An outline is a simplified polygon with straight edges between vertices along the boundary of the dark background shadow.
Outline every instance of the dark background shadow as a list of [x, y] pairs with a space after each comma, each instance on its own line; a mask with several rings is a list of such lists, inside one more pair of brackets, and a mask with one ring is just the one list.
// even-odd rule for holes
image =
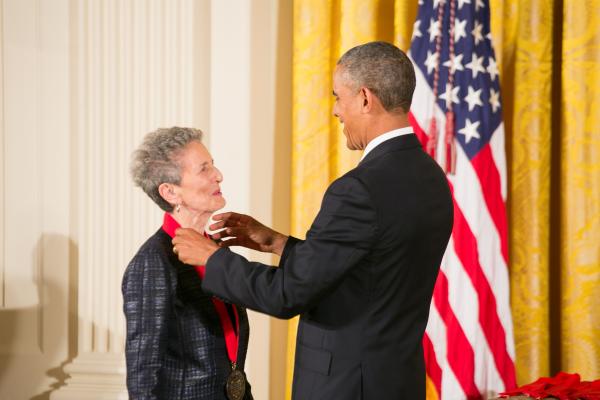
[[[0, 358], [0, 399], [20, 399], [43, 400], [48, 399], [51, 392], [64, 385], [67, 376], [63, 371], [63, 366], [71, 361], [76, 354], [77, 334], [77, 247], [66, 235], [42, 234], [38, 240], [31, 254], [33, 258], [33, 282], [24, 282], [20, 285], [36, 285], [37, 300], [32, 295], [32, 304], [22, 307], [0, 309], [0, 341], [6, 352]], [[30, 398], [35, 389], [42, 391], [45, 385], [46, 390]], [[6, 284], [19, 285], [19, 282], [7, 280]]]
[[78, 249], [74, 242], [67, 237], [56, 235], [44, 235], [44, 239], [48, 241], [47, 245], [65, 246], [65, 241], [67, 242], [68, 250], [68, 275], [66, 280], [67, 286], [61, 288], [44, 283], [44, 288], [49, 307], [53, 305], [59, 308], [62, 312], [66, 312], [66, 326], [64, 322], [60, 328], [60, 332], [56, 331], [48, 338], [49, 342], [47, 346], [50, 350], [64, 344], [64, 340], [67, 340], [66, 348], [67, 350], [66, 358], [58, 366], [51, 368], [46, 371], [46, 376], [55, 380], [46, 391], [32, 397], [30, 400], [49, 400], [50, 394], [66, 384], [65, 382], [70, 376], [64, 372], [64, 366], [71, 363], [77, 354], [77, 332], [78, 310]]

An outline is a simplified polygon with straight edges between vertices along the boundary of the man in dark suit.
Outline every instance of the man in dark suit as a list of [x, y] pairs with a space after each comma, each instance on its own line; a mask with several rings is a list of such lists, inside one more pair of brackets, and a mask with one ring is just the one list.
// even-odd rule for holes
[[[452, 199], [444, 173], [422, 149], [408, 122], [408, 114], [415, 85], [414, 68], [405, 54], [393, 45], [382, 42], [372, 42], [351, 49], [339, 59], [334, 76], [335, 115], [343, 124], [348, 148], [365, 152], [357, 167], [332, 183], [326, 192], [319, 212], [304, 241], [272, 231], [248, 216], [228, 212], [214, 218], [219, 220], [212, 228], [227, 228], [213, 238], [233, 237], [219, 247], [194, 231], [180, 230], [173, 242], [181, 259], [188, 264], [207, 264], [202, 289], [235, 303], [282, 319], [301, 314], [297, 338], [293, 391], [293, 399], [425, 399], [425, 376], [422, 342], [435, 280], [452, 228], [453, 210]], [[241, 245], [282, 255], [279, 268], [251, 262], [224, 247]]]

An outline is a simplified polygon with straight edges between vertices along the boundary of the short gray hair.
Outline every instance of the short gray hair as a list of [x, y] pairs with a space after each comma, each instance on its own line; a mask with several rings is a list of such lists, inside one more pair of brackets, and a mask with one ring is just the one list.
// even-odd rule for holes
[[379, 99], [385, 109], [389, 112], [396, 112], [401, 108], [405, 113], [409, 111], [416, 82], [414, 68], [408, 56], [401, 50], [392, 44], [380, 41], [376, 41], [357, 46], [349, 50], [336, 63], [344, 69], [343, 73], [348, 75], [350, 83], [357, 90], [361, 87], [365, 87], [371, 90]]
[[190, 142], [195, 141], [201, 142], [203, 132], [197, 129], [180, 127], [171, 128], [161, 128], [147, 134], [142, 143], [133, 153], [130, 171], [134, 182], [163, 210], [169, 212], [173, 211], [173, 206], [160, 196], [158, 188], [163, 183], [181, 184], [180, 168], [177, 158], [180, 153]]

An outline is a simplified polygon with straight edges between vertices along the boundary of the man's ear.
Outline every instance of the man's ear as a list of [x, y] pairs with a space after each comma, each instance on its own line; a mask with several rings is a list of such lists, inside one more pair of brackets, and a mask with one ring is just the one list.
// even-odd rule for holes
[[360, 92], [362, 99], [363, 103], [362, 104], [362, 113], [366, 113], [370, 112], [374, 104], [375, 98], [375, 97], [373, 93], [369, 88], [363, 87]]
[[163, 199], [173, 206], [180, 204], [180, 197], [178, 193], [174, 184], [168, 183], [161, 183], [158, 188], [159, 193]]

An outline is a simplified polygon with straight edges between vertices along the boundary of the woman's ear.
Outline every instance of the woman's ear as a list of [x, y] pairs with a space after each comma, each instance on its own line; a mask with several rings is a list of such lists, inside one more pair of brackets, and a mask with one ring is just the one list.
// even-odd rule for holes
[[176, 185], [169, 183], [161, 183], [158, 188], [159, 193], [164, 200], [170, 204], [174, 206], [181, 203], [179, 194], [177, 193], [177, 189]]

